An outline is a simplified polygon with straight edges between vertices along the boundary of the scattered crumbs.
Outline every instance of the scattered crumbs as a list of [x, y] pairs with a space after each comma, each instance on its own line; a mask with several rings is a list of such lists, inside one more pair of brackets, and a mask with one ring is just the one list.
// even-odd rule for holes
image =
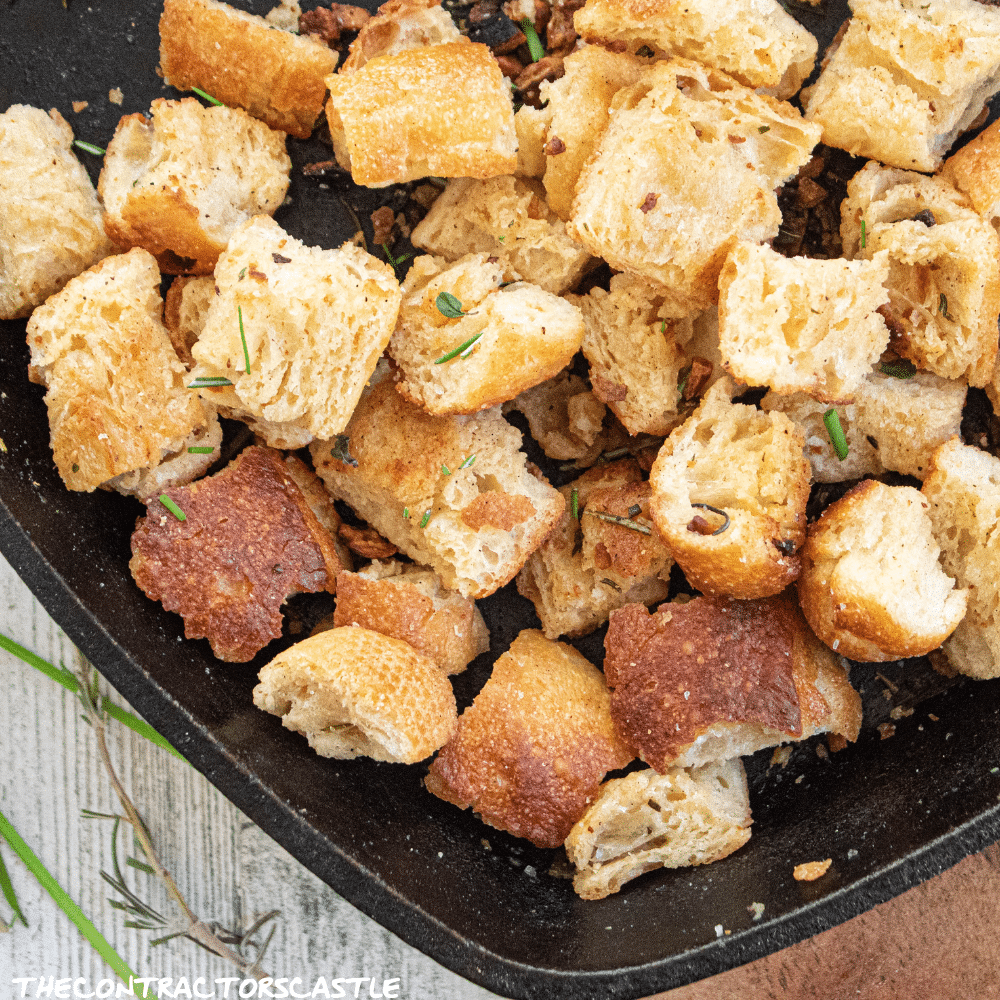
[[793, 870], [793, 879], [800, 881], [814, 881], [820, 878], [827, 873], [832, 864], [832, 857], [822, 861], [816, 861], [803, 863], [795, 866]]
[[786, 766], [792, 754], [793, 748], [789, 746], [776, 747], [771, 757], [770, 766], [780, 765], [783, 769]]
[[765, 909], [765, 904], [758, 902], [753, 902], [746, 908], [752, 915], [752, 919], [755, 921], [759, 920], [762, 916]]
[[71, 106], [75, 113], [80, 113], [89, 106], [89, 102], [84, 100], [82, 101], [73, 101]]
[[895, 734], [896, 728], [892, 723], [882, 723], [877, 727], [880, 734], [880, 738], [883, 740], [890, 738]]
[[895, 706], [890, 713], [890, 718], [897, 721], [902, 718], [906, 718], [911, 716], [915, 713], [913, 708], [905, 708], [902, 706]]
[[894, 693], [898, 692], [899, 688], [895, 683], [891, 681], [882, 674], [877, 672], [875, 675], [876, 679], [882, 681], [889, 690]]
[[929, 720], [935, 722], [939, 721], [939, 717], [935, 715], [932, 713], [928, 713], [928, 716], [927, 716]]
[[845, 736], [839, 733], [829, 733], [827, 739], [827, 745], [831, 753], [836, 753], [846, 748], [848, 742]]
[[847, 851], [847, 859], [852, 859], [858, 855], [858, 850], [852, 848]]
[[724, 928], [722, 924], [717, 924], [714, 929], [717, 938], [721, 938], [724, 933]]
[[819, 758], [823, 759], [827, 759], [829, 755], [827, 748], [823, 743], [818, 743], [815, 748], [816, 753]]
[[890, 701], [893, 697], [892, 692], [888, 689], [883, 689], [882, 693], [883, 697], [886, 701]]
[[805, 775], [799, 775], [795, 780], [794, 784], [801, 784], [804, 779]]
[[918, 730], [919, 732], [923, 732], [924, 730], [924, 728], [922, 724], [918, 725]]
[[951, 738], [953, 734], [951, 732], [947, 732], [945, 736], [945, 740], [947, 740]]
[[484, 849], [488, 851], [493, 851], [490, 842], [485, 838], [481, 838], [480, 842]]
[[107, 97], [111, 103], [118, 105], [122, 105], [124, 96], [122, 90], [117, 87], [110, 89]]
[[531, 865], [525, 865], [524, 870], [524, 874], [533, 879], [537, 877], [537, 873], [535, 868]]

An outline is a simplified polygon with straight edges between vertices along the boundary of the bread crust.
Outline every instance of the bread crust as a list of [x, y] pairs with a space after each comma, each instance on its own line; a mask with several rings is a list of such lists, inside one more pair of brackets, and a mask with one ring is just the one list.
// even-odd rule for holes
[[977, 213], [997, 230], [1000, 225], [1000, 121], [993, 123], [946, 160], [940, 172], [941, 177], [969, 197]]

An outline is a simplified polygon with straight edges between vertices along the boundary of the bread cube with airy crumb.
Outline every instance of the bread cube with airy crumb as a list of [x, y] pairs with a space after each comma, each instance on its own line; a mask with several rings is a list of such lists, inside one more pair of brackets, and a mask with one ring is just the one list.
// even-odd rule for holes
[[802, 94], [807, 118], [823, 126], [823, 143], [897, 167], [933, 172], [958, 136], [972, 125], [992, 95], [1000, 89], [1000, 12], [977, 0], [851, 0], [853, 18], [828, 51], [819, 80]]
[[475, 657], [489, 649], [489, 632], [478, 608], [473, 601], [445, 588], [439, 576], [428, 568], [390, 560], [385, 562], [376, 561], [355, 573], [344, 571], [337, 578], [337, 601], [334, 619], [334, 626], [360, 626], [404, 641], [437, 664], [448, 674], [461, 673]]
[[256, 214], [272, 215], [281, 204], [288, 187], [291, 162], [285, 150], [285, 136], [253, 118], [241, 109], [218, 106], [205, 108], [195, 97], [177, 101], [153, 100], [150, 119], [140, 113], [121, 118], [106, 153], [98, 189], [105, 204], [104, 225], [109, 236], [121, 247], [140, 246], [154, 254], [163, 273], [211, 274], [234, 231]]
[[[848, 445], [848, 455], [841, 460], [832, 445], [823, 417], [829, 406], [801, 393], [785, 396], [769, 393], [760, 403], [765, 412], [782, 411], [795, 423], [804, 435], [806, 456], [811, 463], [813, 479], [820, 482], [838, 482], [870, 475], [878, 476], [888, 469], [923, 480], [927, 474], [933, 452], [946, 441], [959, 433], [968, 386], [961, 380], [950, 380], [925, 372], [910, 373], [899, 363], [874, 368], [854, 393], [854, 402], [837, 404], [836, 411]], [[894, 370], [903, 377], [891, 375]]]
[[439, 416], [428, 414], [402, 397], [388, 375], [373, 382], [360, 401], [340, 441], [316, 441], [311, 448], [314, 466], [332, 494], [348, 503], [365, 520], [413, 560], [434, 569], [445, 586], [467, 597], [482, 598], [510, 581], [556, 523], [565, 507], [562, 495], [528, 470], [519, 432], [504, 420], [497, 408], [469, 416]]
[[951, 665], [958, 672], [978, 679], [988, 679], [1000, 676], [1000, 591], [996, 569], [1000, 555], [1000, 533], [995, 529], [1000, 518], [1000, 458], [963, 443], [956, 437], [942, 445], [932, 457], [930, 473], [924, 481], [922, 493], [930, 505], [929, 513], [936, 541], [941, 547], [940, 560], [945, 572], [968, 591], [967, 614], [941, 648]]
[[582, 343], [584, 322], [578, 308], [566, 300], [522, 280], [500, 260], [482, 253], [468, 255], [453, 263], [430, 256], [417, 257], [404, 280], [398, 321], [388, 351], [404, 375], [398, 389], [409, 399], [433, 414], [470, 413], [493, 407], [558, 374], [570, 362]]
[[652, 615], [642, 605], [629, 605], [612, 613], [605, 644], [604, 670], [611, 693], [611, 711], [616, 730], [631, 751], [662, 774], [670, 767], [697, 767], [746, 755], [767, 747], [805, 739], [818, 733], [838, 733], [851, 742], [857, 738], [861, 720], [861, 703], [837, 657], [813, 635], [800, 610], [793, 591], [761, 600], [743, 601], [714, 597], [698, 597], [685, 604], [664, 604]]
[[375, 58], [393, 56], [408, 49], [449, 43], [468, 44], [468, 38], [461, 34], [450, 14], [441, 5], [440, 0], [390, 0], [379, 7], [377, 13], [364, 24], [351, 44], [349, 53], [340, 70], [344, 74], [353, 73]]
[[649, 508], [655, 525], [693, 587], [706, 593], [750, 599], [776, 595], [797, 577], [800, 567], [797, 552], [805, 537], [805, 508], [809, 493], [810, 465], [803, 455], [804, 435], [782, 412], [765, 413], [752, 406], [731, 402], [735, 387], [729, 378], [716, 382], [692, 416], [672, 432], [660, 450], [649, 474], [653, 495]]
[[31, 355], [30, 378], [45, 386], [54, 463], [68, 489], [89, 492], [126, 473], [152, 469], [185, 446], [191, 433], [206, 427], [209, 419], [196, 394], [186, 389], [186, 370], [176, 355], [161, 320], [160, 276], [153, 256], [140, 249], [109, 257], [76, 277], [33, 312], [26, 329]]
[[687, 0], [683, 5], [672, 0], [589, 0], [574, 16], [574, 26], [587, 43], [625, 43], [631, 53], [645, 47], [657, 54], [690, 58], [728, 73], [741, 83], [785, 100], [794, 95], [812, 71], [818, 47], [816, 39], [775, 0], [737, 0], [722, 5], [715, 0]]
[[349, 760], [361, 756], [392, 763], [415, 763], [430, 756], [449, 739], [455, 729], [457, 714], [455, 699], [446, 675], [428, 658], [403, 641], [361, 627], [341, 627], [319, 633], [290, 647], [261, 669], [253, 694], [255, 706], [282, 718], [282, 726], [305, 735], [311, 747], [321, 756]]
[[883, 284], [889, 273], [888, 253], [882, 252], [870, 260], [852, 261], [787, 258], [766, 247], [741, 242], [732, 250], [721, 272], [719, 284], [720, 349], [728, 371], [742, 383], [753, 386], [768, 386], [779, 395], [802, 392], [828, 402], [850, 399], [888, 344], [890, 333], [878, 309], [890, 300]]
[[719, 275], [726, 257], [739, 240], [758, 244], [777, 235], [781, 217], [774, 190], [806, 163], [821, 132], [789, 105], [751, 91], [724, 74], [687, 60], [673, 59], [646, 66], [639, 83], [619, 90], [612, 100], [612, 119], [594, 154], [580, 173], [567, 232], [617, 270], [634, 272], [665, 286], [668, 315], [683, 317], [717, 302]]
[[159, 24], [160, 42], [160, 70], [165, 83], [182, 91], [199, 88], [225, 105], [242, 108], [271, 127], [301, 138], [308, 138], [323, 107], [326, 90], [324, 78], [334, 70], [338, 55], [316, 38], [275, 29], [262, 18], [215, 0], [165, 0]]
[[955, 581], [939, 566], [940, 549], [933, 536], [928, 501], [913, 487], [884, 485], [874, 480], [865, 480], [839, 500], [830, 505], [810, 528], [802, 553], [803, 568], [797, 584], [802, 611], [816, 635], [841, 656], [865, 662], [880, 662], [924, 655], [941, 645], [959, 624], [966, 611], [967, 591], [955, 588]]
[[201, 334], [191, 353], [196, 361], [192, 383], [204, 386], [205, 380], [224, 379], [233, 384], [199, 389], [225, 413], [278, 425], [275, 438], [286, 428], [293, 443], [283, 447], [301, 447], [314, 437], [328, 438], [342, 432], [390, 337], [398, 310], [401, 295], [392, 268], [351, 243], [334, 250], [309, 247], [285, 233], [270, 217], [258, 215], [236, 230], [214, 273], [218, 293], [211, 301]]
[[531, 282], [544, 290], [558, 295], [572, 288], [587, 270], [596, 263], [589, 253], [566, 235], [565, 224], [546, 206], [544, 188], [536, 181], [508, 176], [485, 179], [453, 178], [412, 234], [412, 243], [428, 253], [454, 262], [466, 254], [484, 253], [496, 257], [504, 267], [530, 277]]
[[171, 283], [164, 300], [163, 320], [178, 357], [190, 370], [194, 365], [191, 349], [203, 330], [207, 313], [216, 293], [214, 279], [210, 276], [195, 277], [177, 276]]
[[[892, 348], [921, 368], [950, 379], [966, 378], [971, 386], [984, 387], [993, 375], [997, 354], [997, 325], [1000, 314], [1000, 238], [991, 226], [976, 214], [967, 198], [939, 178], [868, 163], [848, 184], [848, 198], [843, 202], [841, 233], [846, 255], [867, 260], [886, 250], [891, 264], [886, 284], [891, 298], [884, 312], [892, 337]], [[865, 246], [861, 246], [861, 221], [865, 221]]]
[[632, 759], [613, 730], [607, 689], [601, 672], [572, 647], [548, 640], [537, 630], [524, 630], [496, 662], [489, 680], [459, 720], [457, 731], [432, 764], [425, 782], [430, 792], [462, 809], [470, 807], [489, 825], [527, 839], [541, 847], [559, 847], [597, 794], [606, 771], [625, 766]]
[[975, 138], [945, 160], [940, 172], [940, 177], [969, 198], [975, 211], [996, 230], [1000, 232], [1000, 121], [995, 121]]
[[74, 277], [115, 251], [103, 230], [101, 204], [87, 173], [72, 153], [73, 131], [56, 109], [48, 113], [26, 105], [13, 105], [0, 115], [0, 320], [24, 317]]
[[546, 172], [546, 161], [545, 144], [550, 116], [545, 109], [537, 109], [525, 103], [515, 111], [514, 119], [518, 150], [516, 173], [519, 177], [541, 179]]
[[[629, 603], [652, 604], [667, 599], [672, 558], [652, 527], [647, 512], [650, 490], [635, 459], [627, 459], [591, 468], [576, 480], [559, 488], [568, 505], [562, 516], [542, 545], [532, 554], [517, 577], [518, 592], [533, 602], [545, 635], [552, 640], [562, 635], [577, 636], [591, 631], [607, 620], [610, 611]], [[574, 493], [577, 511], [573, 516]]]
[[746, 775], [740, 759], [689, 768], [669, 768], [663, 775], [650, 768], [604, 782], [598, 797], [573, 828], [565, 843], [567, 855], [577, 869], [573, 884], [575, 892], [585, 899], [602, 899], [620, 890], [625, 883], [652, 870], [707, 864], [718, 861], [742, 847], [750, 838], [751, 813]]

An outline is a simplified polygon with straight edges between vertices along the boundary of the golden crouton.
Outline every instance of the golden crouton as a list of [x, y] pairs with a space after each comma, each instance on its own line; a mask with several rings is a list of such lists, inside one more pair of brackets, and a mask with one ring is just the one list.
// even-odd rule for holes
[[194, 365], [191, 349], [203, 330], [206, 316], [215, 295], [215, 284], [212, 276], [194, 277], [177, 276], [172, 282], [164, 299], [163, 321], [178, 357], [190, 370]]
[[290, 647], [261, 669], [253, 695], [256, 706], [280, 717], [285, 728], [305, 734], [311, 747], [321, 756], [347, 760], [362, 756], [393, 763], [415, 763], [429, 756], [449, 739], [456, 727], [456, 703], [447, 677], [435, 664], [404, 642], [360, 627], [343, 627], [321, 632]]
[[974, 139], [948, 158], [940, 171], [940, 177], [968, 196], [977, 213], [996, 230], [1000, 230], [1000, 120], [994, 122]]
[[605, 672], [611, 691], [611, 711], [617, 732], [634, 753], [662, 773], [669, 767], [695, 767], [753, 753], [763, 748], [827, 732], [840, 734], [854, 742], [861, 722], [861, 702], [835, 656], [811, 633], [792, 592], [753, 602], [701, 596], [685, 604], [664, 604], [652, 615], [642, 605], [630, 605], [613, 612], [605, 644]]
[[460, 718], [456, 734], [439, 753], [426, 778], [426, 787], [435, 795], [462, 808], [471, 807], [487, 824], [528, 839], [540, 847], [559, 847], [597, 793], [606, 771], [625, 766], [632, 759], [612, 730], [608, 693], [601, 673], [571, 646], [546, 640], [540, 632], [525, 629], [496, 662], [490, 679]]
[[360, 69], [369, 61], [377, 57], [395, 55], [408, 49], [448, 43], [466, 44], [470, 40], [461, 34], [451, 16], [441, 5], [440, 0], [388, 0], [378, 8], [377, 13], [364, 24], [350, 47], [350, 51], [339, 72], [346, 75]]

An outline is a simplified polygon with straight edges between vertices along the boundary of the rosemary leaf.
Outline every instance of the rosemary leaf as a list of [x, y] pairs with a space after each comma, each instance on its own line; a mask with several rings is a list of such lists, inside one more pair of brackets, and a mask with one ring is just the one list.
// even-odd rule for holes
[[824, 423], [834, 449], [840, 461], [845, 460], [849, 453], [849, 448], [836, 408], [830, 408], [823, 415]]
[[532, 62], [537, 62], [545, 56], [545, 51], [534, 25], [530, 19], [525, 16], [520, 23], [521, 29], [525, 36]]
[[105, 155], [106, 150], [84, 141], [80, 140], [74, 140], [73, 145], [91, 154], [101, 156]]
[[948, 301], [947, 296], [943, 293], [941, 293], [939, 299], [939, 306], [938, 311], [940, 315], [944, 316], [946, 320], [954, 321], [948, 310]]
[[589, 514], [602, 520], [648, 535], [652, 535], [652, 530], [649, 526], [641, 524], [628, 518], [600, 511], [585, 510], [584, 513]]
[[431, 517], [432, 510], [428, 509], [424, 514], [420, 522], [420, 528], [425, 528]]
[[476, 456], [474, 453], [465, 459], [458, 467], [459, 470], [465, 469], [470, 467], [474, 464]]
[[194, 379], [194, 381], [188, 385], [188, 388], [194, 388], [217, 387], [231, 386], [235, 383], [224, 377], [218, 376], [201, 376]]
[[193, 454], [213, 454], [214, 448], [210, 446], [194, 446], [187, 448], [187, 452]]
[[579, 496], [578, 489], [574, 487], [571, 492], [571, 515], [574, 520], [578, 520], [580, 516], [579, 505]]
[[911, 362], [903, 360], [898, 362], [880, 364], [880, 370], [882, 373], [898, 379], [909, 379], [914, 377], [916, 373], [916, 366]]
[[250, 374], [250, 361], [247, 343], [244, 328], [241, 305], [238, 305], [238, 315], [240, 335], [241, 339], [245, 362], [245, 370], [246, 374]]
[[192, 87], [191, 90], [200, 97], [215, 106], [223, 106], [223, 102], [213, 97], [201, 89], [196, 87]]
[[132, 857], [128, 857], [125, 862], [130, 866], [147, 874], [154, 875], [156, 874], [155, 870], [151, 866]]
[[8, 871], [1, 855], [0, 856], [0, 888], [8, 904], [13, 912], [12, 922], [19, 919], [25, 927], [29, 926], [21, 910], [9, 876]]
[[460, 355], [465, 356], [465, 354], [478, 340], [482, 336], [484, 331], [480, 331], [468, 340], [436, 360], [434, 364], [441, 364], [451, 360]]

